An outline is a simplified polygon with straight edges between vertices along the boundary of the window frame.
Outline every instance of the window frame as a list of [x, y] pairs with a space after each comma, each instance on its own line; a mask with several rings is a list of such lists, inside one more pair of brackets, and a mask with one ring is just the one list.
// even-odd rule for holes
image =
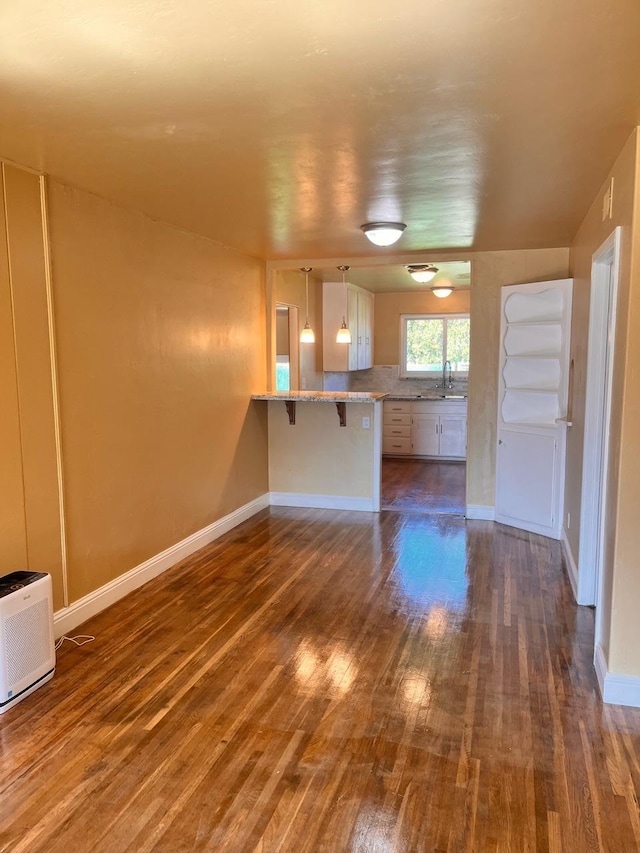
[[[408, 314], [402, 313], [400, 317], [400, 379], [433, 379], [442, 377], [442, 368], [437, 371], [407, 371], [407, 320], [441, 320], [443, 324], [443, 351], [446, 357], [447, 345], [447, 320], [464, 319], [470, 320], [470, 313], [414, 313]], [[453, 370], [452, 375], [456, 380], [468, 379], [468, 371], [457, 371]], [[447, 360], [445, 356], [443, 363]]]

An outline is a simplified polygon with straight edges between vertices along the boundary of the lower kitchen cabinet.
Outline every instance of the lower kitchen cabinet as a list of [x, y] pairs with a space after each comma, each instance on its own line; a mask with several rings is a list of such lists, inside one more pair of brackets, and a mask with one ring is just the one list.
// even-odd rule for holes
[[383, 454], [427, 457], [431, 458], [462, 459], [466, 458], [467, 411], [466, 401], [399, 401], [390, 400], [384, 402], [383, 446]]

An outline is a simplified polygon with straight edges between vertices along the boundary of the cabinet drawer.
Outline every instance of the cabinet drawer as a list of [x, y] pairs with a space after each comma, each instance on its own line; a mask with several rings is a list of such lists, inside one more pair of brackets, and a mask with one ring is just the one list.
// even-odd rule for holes
[[388, 413], [384, 412], [384, 426], [397, 426], [399, 425], [410, 426], [411, 420], [411, 416], [409, 413], [405, 414]]
[[411, 401], [384, 401], [384, 414], [401, 413], [409, 414], [411, 410]]
[[408, 437], [397, 437], [383, 436], [383, 453], [388, 454], [411, 454], [411, 439]]
[[411, 427], [408, 425], [384, 425], [383, 433], [384, 437], [399, 437], [410, 438], [411, 432]]

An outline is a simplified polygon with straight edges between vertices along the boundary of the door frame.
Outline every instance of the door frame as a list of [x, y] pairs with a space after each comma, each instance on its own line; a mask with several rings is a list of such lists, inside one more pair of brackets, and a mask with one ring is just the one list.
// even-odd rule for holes
[[604, 536], [606, 517], [606, 496], [610, 456], [610, 426], [615, 335], [621, 247], [621, 227], [617, 226], [592, 256], [584, 432], [580, 524], [579, 539], [577, 600], [579, 604], [596, 606], [595, 633], [596, 645], [601, 641], [601, 603], [604, 575]]

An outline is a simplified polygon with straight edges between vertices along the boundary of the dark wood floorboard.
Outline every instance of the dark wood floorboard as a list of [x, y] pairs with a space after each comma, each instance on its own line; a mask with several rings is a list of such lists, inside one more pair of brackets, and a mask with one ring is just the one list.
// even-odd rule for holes
[[393, 512], [377, 514], [274, 508], [260, 514], [87, 623], [83, 630], [97, 635], [95, 643], [84, 647], [62, 646], [55, 678], [0, 719], [0, 850], [6, 853], [192, 853], [196, 851], [270, 853], [416, 853], [511, 853], [547, 851], [629, 853], [640, 849], [640, 711], [601, 705], [593, 667], [593, 613], [573, 603], [558, 543], [487, 522], [467, 522], [454, 516]]
[[464, 515], [466, 508], [466, 464], [462, 462], [427, 460], [411, 458], [382, 457], [382, 485], [381, 504], [384, 509], [417, 512], [442, 513]]

